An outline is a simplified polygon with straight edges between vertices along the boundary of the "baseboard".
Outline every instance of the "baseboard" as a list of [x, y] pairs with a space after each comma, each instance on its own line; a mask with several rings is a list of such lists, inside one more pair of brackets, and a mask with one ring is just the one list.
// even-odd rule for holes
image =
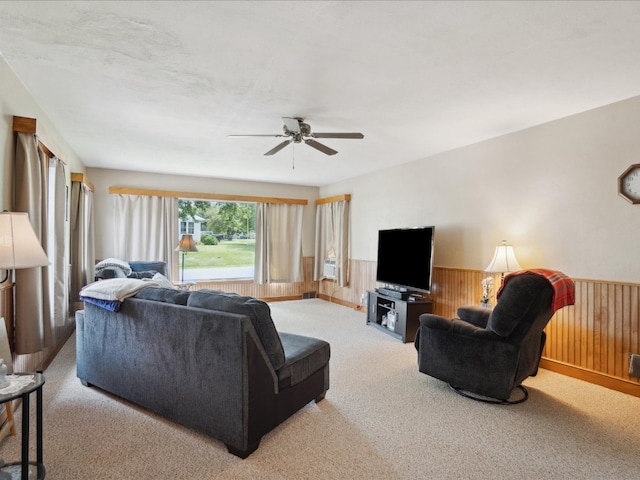
[[365, 311], [367, 310], [360, 305], [356, 304], [344, 300], [324, 294], [318, 294], [318, 298], [326, 301], [344, 306], [355, 309], [361, 311]]
[[624, 393], [634, 396], [640, 397], [640, 383], [635, 382], [615, 377], [605, 374], [585, 369], [554, 360], [548, 359], [543, 357], [540, 362], [540, 367], [558, 373]]
[[295, 296], [290, 296], [268, 297], [260, 297], [260, 300], [262, 300], [265, 302], [276, 302], [281, 301], [298, 300], [302, 299], [302, 295], [299, 295]]

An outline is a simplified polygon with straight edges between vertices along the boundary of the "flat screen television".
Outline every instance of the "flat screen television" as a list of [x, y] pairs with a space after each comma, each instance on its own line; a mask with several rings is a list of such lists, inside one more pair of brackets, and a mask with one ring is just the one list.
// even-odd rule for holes
[[430, 293], [432, 277], [432, 268], [434, 237], [435, 226], [422, 226], [424, 227], [388, 229], [378, 231], [378, 242], [376, 280], [392, 288], [399, 290], [413, 290]]

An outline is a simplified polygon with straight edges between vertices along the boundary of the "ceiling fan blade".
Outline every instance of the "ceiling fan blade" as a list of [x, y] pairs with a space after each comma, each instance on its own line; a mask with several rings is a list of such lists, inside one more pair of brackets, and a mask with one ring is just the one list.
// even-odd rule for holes
[[339, 152], [330, 148], [314, 140], [310, 139], [304, 139], [305, 143], [310, 146], [328, 155], [333, 155]]
[[287, 129], [291, 132], [296, 133], [301, 133], [300, 124], [301, 119], [297, 118], [286, 117], [282, 117], [282, 119]]
[[236, 135], [228, 135], [228, 137], [236, 138], [255, 137], [283, 137], [286, 135], [280, 134], [240, 134]]
[[332, 138], [341, 139], [339, 138], [346, 139], [361, 139], [365, 136], [361, 133], [352, 132], [350, 133], [312, 133], [311, 136], [315, 138]]
[[264, 154], [265, 156], [272, 155], [278, 152], [289, 144], [293, 140], [285, 140], [269, 151]]

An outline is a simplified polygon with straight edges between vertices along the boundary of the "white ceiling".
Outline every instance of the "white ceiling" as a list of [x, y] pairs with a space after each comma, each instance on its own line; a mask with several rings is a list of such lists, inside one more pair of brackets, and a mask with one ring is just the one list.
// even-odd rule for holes
[[[535, 2], [265, 1], [54, 2], [4, 1], [0, 3], [0, 52], [86, 166], [320, 186], [417, 159], [640, 95], [640, 1]], [[316, 132], [363, 132], [363, 140], [321, 139], [340, 153], [328, 157], [304, 144], [290, 145], [272, 157], [262, 155], [283, 140], [278, 138], [227, 138], [229, 134], [282, 133], [282, 116], [303, 116]]]

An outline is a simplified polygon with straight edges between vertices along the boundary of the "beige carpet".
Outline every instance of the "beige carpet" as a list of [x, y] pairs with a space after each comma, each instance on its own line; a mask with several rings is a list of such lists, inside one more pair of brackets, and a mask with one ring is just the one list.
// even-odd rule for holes
[[[475, 402], [455, 394], [445, 384], [418, 372], [413, 344], [403, 344], [380, 331], [366, 326], [364, 313], [317, 299], [271, 303], [273, 317], [279, 329], [323, 338], [331, 342], [331, 388], [320, 404], [311, 403], [263, 439], [258, 450], [244, 461], [228, 454], [223, 444], [162, 419], [96, 389], [83, 387], [75, 376], [75, 344], [73, 336], [45, 373], [44, 457], [48, 480], [104, 479], [500, 479], [640, 479], [640, 399], [543, 370], [525, 383], [531, 393], [528, 402], [513, 406], [498, 406]], [[0, 456], [8, 460], [19, 459], [20, 437], [11, 437], [0, 445]]]

